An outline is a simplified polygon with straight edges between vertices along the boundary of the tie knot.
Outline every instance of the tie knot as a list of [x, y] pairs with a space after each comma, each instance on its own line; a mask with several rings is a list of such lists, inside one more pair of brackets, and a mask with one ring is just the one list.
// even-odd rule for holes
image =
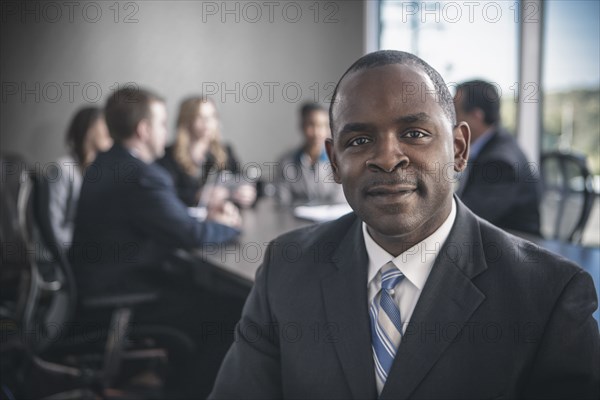
[[401, 271], [390, 261], [381, 268], [381, 285], [382, 289], [389, 290], [394, 289], [398, 284], [404, 277]]

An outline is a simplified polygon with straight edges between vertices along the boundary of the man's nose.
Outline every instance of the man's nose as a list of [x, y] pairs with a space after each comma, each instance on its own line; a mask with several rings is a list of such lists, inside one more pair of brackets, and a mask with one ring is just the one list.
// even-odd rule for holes
[[377, 141], [373, 155], [366, 163], [369, 169], [375, 172], [385, 172], [390, 173], [399, 168], [406, 168], [409, 164], [409, 159], [404, 150], [402, 144], [398, 139], [395, 134], [389, 134]]

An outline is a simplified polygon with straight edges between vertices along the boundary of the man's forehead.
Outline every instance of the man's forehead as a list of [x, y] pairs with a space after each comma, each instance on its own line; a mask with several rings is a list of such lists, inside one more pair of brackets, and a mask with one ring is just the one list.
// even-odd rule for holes
[[321, 118], [325, 117], [328, 118], [328, 113], [326, 110], [322, 109], [317, 109], [312, 111], [310, 111], [307, 115], [306, 113], [306, 118]]
[[338, 92], [340, 93], [352, 91], [367, 86], [377, 86], [381, 88], [388, 88], [392, 87], [396, 90], [400, 90], [409, 94], [418, 88], [432, 92], [435, 91], [435, 85], [426, 73], [420, 67], [406, 64], [389, 64], [387, 65], [369, 68], [352, 72], [345, 77], [340, 85]]
[[163, 111], [163, 109], [166, 113], [166, 105], [163, 101], [159, 100], [152, 100], [150, 104], [150, 107], [154, 110], [158, 110]]
[[152, 118], [159, 119], [165, 119], [167, 116], [167, 110], [166, 105], [163, 101], [155, 100], [151, 102], [150, 106], [150, 110]]
[[392, 64], [388, 65], [361, 70], [348, 74], [341, 83], [333, 112], [334, 119], [350, 111], [353, 115], [357, 110], [363, 109], [365, 105], [380, 107], [392, 107], [396, 108], [400, 106], [405, 109], [417, 111], [439, 100], [439, 92], [427, 74], [420, 67], [404, 64]]

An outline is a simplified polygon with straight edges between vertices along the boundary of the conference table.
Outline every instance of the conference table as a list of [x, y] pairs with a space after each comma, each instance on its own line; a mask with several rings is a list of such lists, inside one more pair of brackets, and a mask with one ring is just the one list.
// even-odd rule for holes
[[[288, 231], [310, 225], [315, 222], [295, 217], [292, 208], [277, 205], [273, 198], [264, 198], [259, 200], [254, 208], [243, 211], [243, 231], [236, 241], [221, 245], [213, 244], [207, 244], [191, 253], [192, 259], [207, 263], [200, 268], [195, 268], [195, 279], [199, 282], [216, 290], [232, 295], [243, 297], [247, 296], [252, 286], [255, 274], [260, 265], [271, 240]], [[592, 276], [598, 297], [600, 297], [600, 247], [591, 247], [554, 240], [549, 240], [518, 232], [509, 232], [526, 239], [539, 246], [562, 256], [578, 264]], [[600, 310], [596, 310], [594, 317], [600, 322]]]
[[314, 222], [297, 218], [293, 215], [293, 208], [278, 205], [274, 198], [261, 198], [253, 208], [242, 211], [243, 221], [242, 232], [237, 240], [223, 244], [208, 243], [190, 253], [178, 255], [182, 258], [187, 257], [189, 262], [194, 262], [199, 265], [194, 269], [195, 281], [202, 286], [227, 295], [245, 298], [253, 285], [255, 274], [261, 263], [269, 243], [278, 236], [288, 231], [310, 225]]

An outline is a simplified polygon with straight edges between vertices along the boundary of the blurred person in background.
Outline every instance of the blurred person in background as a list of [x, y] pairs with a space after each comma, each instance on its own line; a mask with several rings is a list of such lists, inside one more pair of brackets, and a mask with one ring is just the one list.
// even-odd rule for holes
[[302, 105], [300, 112], [301, 130], [303, 137], [303, 142], [301, 146], [287, 153], [278, 162], [277, 199], [282, 205], [296, 205], [309, 203], [320, 204], [329, 204], [344, 203], [345, 201], [341, 187], [334, 182], [331, 166], [325, 150], [325, 139], [330, 137], [330, 132], [328, 110], [320, 104], [307, 102]]
[[[153, 162], [163, 156], [167, 131], [166, 124], [167, 118], [165, 102], [159, 96], [147, 90], [126, 88], [116, 92], [108, 99], [105, 112], [108, 127], [115, 144], [108, 152], [100, 154], [88, 169], [84, 177], [76, 219], [72, 248], [70, 254], [81, 291], [88, 294], [100, 294], [160, 287], [165, 283], [156, 277], [162, 274], [162, 264], [176, 248], [191, 249], [199, 247], [206, 243], [222, 243], [234, 238], [239, 232], [241, 218], [235, 206], [225, 202], [222, 207], [211, 209], [205, 222], [200, 222], [189, 216], [186, 206], [178, 199], [171, 179], [164, 169]], [[88, 256], [91, 248], [94, 252], [94, 257]]]
[[[157, 162], [167, 170], [173, 179], [179, 198], [189, 207], [198, 206], [205, 197], [209, 204], [219, 204], [229, 199], [239, 206], [244, 208], [252, 205], [256, 198], [256, 189], [253, 184], [247, 182], [239, 175], [241, 171], [240, 163], [235, 155], [231, 146], [222, 143], [219, 117], [213, 100], [200, 96], [194, 96], [186, 99], [181, 103], [177, 120], [177, 129], [175, 141], [172, 145], [166, 148], [165, 155]], [[225, 177], [226, 173], [231, 173], [229, 181]], [[211, 192], [203, 194], [203, 189]]]
[[66, 251], [70, 245], [73, 233], [77, 205], [80, 193], [83, 173], [96, 157], [97, 153], [106, 151], [112, 146], [113, 141], [109, 134], [102, 111], [99, 107], [85, 107], [78, 110], [69, 126], [66, 137], [69, 154], [58, 159], [55, 164], [58, 169], [52, 179], [48, 179], [49, 211], [50, 224], [59, 248]]
[[500, 116], [500, 97], [494, 84], [480, 80], [473, 80], [461, 84], [457, 87], [454, 102], [458, 122], [467, 122], [471, 131], [471, 147], [467, 168], [460, 178], [457, 195], [473, 212], [500, 228], [528, 233], [536, 235], [540, 235], [540, 221], [539, 208], [540, 196], [539, 179], [517, 142], [501, 125]]

